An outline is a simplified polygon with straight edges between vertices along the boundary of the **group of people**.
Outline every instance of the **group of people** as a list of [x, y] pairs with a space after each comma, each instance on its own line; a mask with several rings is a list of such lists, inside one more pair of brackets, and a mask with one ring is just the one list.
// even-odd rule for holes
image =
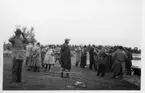
[[80, 63], [80, 67], [83, 68], [85, 68], [89, 63], [89, 68], [90, 70], [94, 70], [97, 71], [97, 76], [102, 75], [100, 76], [105, 76], [105, 72], [113, 72], [113, 74], [112, 78], [114, 78], [119, 75], [121, 78], [123, 75], [124, 74], [131, 75], [131, 67], [132, 65], [131, 60], [133, 59], [131, 51], [129, 50], [124, 49], [122, 46], [115, 47], [114, 49], [105, 48], [105, 47], [98, 48], [93, 45], [89, 47], [83, 46], [84, 47], [80, 47], [78, 46], [75, 51], [76, 51], [76, 66], [77, 68], [79, 63]]
[[[71, 69], [71, 48], [69, 47], [69, 43], [70, 39], [66, 38], [64, 44], [61, 45], [61, 47], [55, 47], [51, 45], [42, 48], [39, 42], [35, 43], [27, 39], [24, 34], [20, 29], [18, 29], [15, 31], [15, 35], [9, 39], [9, 41], [12, 45], [13, 49], [12, 54], [12, 65], [13, 63], [12, 72], [12, 82], [21, 82], [21, 75], [23, 63], [23, 61], [25, 61], [25, 65], [28, 71], [30, 71], [39, 72], [41, 67], [45, 68], [44, 69], [44, 71], [51, 71], [51, 68], [54, 67], [55, 64], [58, 60], [60, 64], [62, 69], [60, 74], [62, 78], [63, 76], [64, 78], [64, 74], [66, 71], [66, 76], [69, 77], [69, 73]], [[122, 76], [125, 72], [126, 71], [128, 75], [131, 75], [131, 60], [133, 59], [132, 56], [131, 52], [129, 50], [125, 50], [123, 47], [119, 46], [114, 49], [108, 49], [104, 47], [98, 48], [97, 49], [94, 45], [89, 47], [85, 46], [79, 46], [75, 48], [76, 56], [76, 67], [78, 67], [80, 63], [80, 67], [82, 68], [85, 68], [89, 63], [89, 69], [97, 71], [97, 76], [102, 75], [100, 76], [105, 76], [105, 72], [109, 72], [109, 71], [113, 72], [113, 74], [112, 78], [114, 78], [119, 75]]]
[[31, 42], [27, 45], [26, 50], [26, 55], [25, 66], [26, 66], [28, 71], [30, 71], [39, 72], [40, 70], [39, 71], [40, 67], [42, 67], [46, 69], [43, 71], [51, 71], [52, 65], [53, 67], [56, 62], [55, 57], [56, 54], [54, 53], [58, 53], [60, 52], [56, 51], [57, 50], [53, 48], [55, 47], [51, 46], [51, 45], [44, 48], [42, 48], [40, 47], [40, 43], [38, 42], [35, 46], [34, 43]]
[[10, 38], [9, 41], [12, 45], [12, 65], [13, 63], [12, 70], [12, 83], [17, 83], [22, 82], [21, 76], [23, 63], [24, 61], [25, 66], [29, 72], [30, 71], [39, 72], [41, 67], [45, 68], [45, 70], [43, 71], [51, 70], [52, 67], [58, 60], [62, 68], [61, 73], [61, 77], [64, 77], [64, 75], [63, 75], [66, 70], [66, 76], [69, 77], [69, 73], [71, 69], [71, 51], [68, 44], [69, 44], [69, 39], [67, 39], [66, 37], [65, 42], [61, 47], [62, 48], [58, 47], [54, 48], [54, 47], [50, 45], [44, 48], [41, 47], [39, 42], [35, 43], [31, 41], [26, 38], [24, 33], [20, 30], [22, 29], [16, 29], [15, 34], [15, 35]]

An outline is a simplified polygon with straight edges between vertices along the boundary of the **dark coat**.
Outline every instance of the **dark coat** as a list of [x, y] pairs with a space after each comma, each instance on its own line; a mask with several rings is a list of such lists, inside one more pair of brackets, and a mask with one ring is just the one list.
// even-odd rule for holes
[[85, 49], [84, 48], [81, 52], [81, 60], [80, 65], [82, 66], [86, 66], [87, 54], [87, 50]]
[[90, 56], [90, 64], [94, 64], [94, 49], [95, 48], [91, 47], [89, 52]]
[[131, 54], [128, 50], [127, 52], [127, 56], [126, 63], [126, 69], [130, 69], [132, 65], [132, 62], [131, 62], [133, 59], [132, 52]]
[[61, 47], [61, 67], [69, 70], [71, 69], [71, 54], [69, 46], [67, 44], [63, 44]]
[[98, 71], [101, 72], [105, 72], [106, 70], [106, 66], [107, 58], [105, 57], [100, 57], [96, 60], [98, 64]]
[[113, 72], [118, 73], [122, 72], [122, 66], [121, 62], [120, 62], [116, 60], [113, 64], [112, 67]]

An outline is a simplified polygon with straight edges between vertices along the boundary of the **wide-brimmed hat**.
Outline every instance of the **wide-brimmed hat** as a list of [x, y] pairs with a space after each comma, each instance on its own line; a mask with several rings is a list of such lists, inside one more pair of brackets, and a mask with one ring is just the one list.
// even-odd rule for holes
[[16, 29], [15, 33], [21, 33], [21, 29]]
[[65, 41], [70, 41], [70, 39], [69, 38], [65, 38]]

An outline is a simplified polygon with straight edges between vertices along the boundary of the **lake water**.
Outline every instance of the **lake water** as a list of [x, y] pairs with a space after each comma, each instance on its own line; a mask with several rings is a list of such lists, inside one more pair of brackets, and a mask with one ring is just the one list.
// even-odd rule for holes
[[141, 68], [141, 60], [132, 60], [132, 66], [134, 66], [140, 68]]
[[[132, 60], [132, 66], [137, 66], [135, 67], [141, 68], [141, 60]], [[141, 58], [141, 54], [133, 54], [133, 57], [136, 57]]]

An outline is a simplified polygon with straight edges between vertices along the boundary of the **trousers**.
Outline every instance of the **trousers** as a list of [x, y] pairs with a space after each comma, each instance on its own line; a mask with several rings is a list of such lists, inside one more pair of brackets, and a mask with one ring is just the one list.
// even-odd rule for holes
[[23, 60], [13, 58], [12, 62], [13, 60], [12, 73], [12, 82], [21, 82], [21, 76], [22, 70]]

